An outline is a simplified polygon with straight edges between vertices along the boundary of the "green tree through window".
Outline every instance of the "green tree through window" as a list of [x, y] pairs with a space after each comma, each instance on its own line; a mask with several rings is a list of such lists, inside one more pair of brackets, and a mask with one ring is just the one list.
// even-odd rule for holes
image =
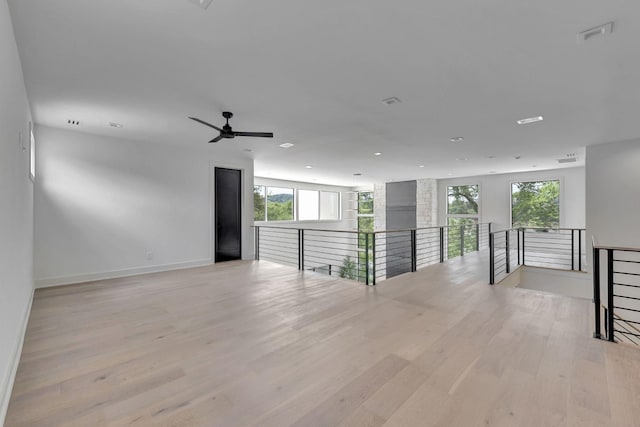
[[522, 182], [512, 183], [512, 225], [514, 228], [523, 227], [531, 227], [554, 228], [559, 227], [560, 212], [559, 210], [560, 184], [558, 180], [552, 180], [548, 181], [544, 181]]
[[462, 185], [458, 186], [450, 186], [447, 190], [447, 254], [448, 258], [453, 258], [461, 255], [463, 248], [465, 253], [476, 251], [478, 242], [477, 227], [479, 216], [479, 210], [478, 206], [479, 198], [479, 189], [478, 185]]
[[253, 186], [254, 208], [254, 221], [262, 221], [266, 220], [266, 210], [265, 186]]

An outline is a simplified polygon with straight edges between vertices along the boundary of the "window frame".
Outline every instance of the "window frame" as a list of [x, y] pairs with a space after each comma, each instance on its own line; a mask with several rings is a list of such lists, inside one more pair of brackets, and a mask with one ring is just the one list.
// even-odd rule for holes
[[550, 178], [527, 179], [510, 180], [508, 183], [509, 217], [509, 228], [513, 228], [513, 194], [512, 192], [513, 184], [521, 183], [540, 182], [558, 181], [559, 185], [558, 210], [558, 228], [563, 228], [564, 226], [563, 218], [564, 204], [564, 181], [563, 177], [548, 177]]
[[[263, 219], [255, 219], [255, 204], [253, 222], [262, 224], [269, 223], [290, 224], [299, 223], [339, 222], [343, 220], [343, 192], [339, 191], [307, 188], [290, 187], [257, 183], [254, 183], [253, 188], [260, 187], [264, 188], [265, 208], [265, 214]], [[270, 188], [284, 189], [293, 191], [293, 219], [279, 220], [268, 220], [268, 196]], [[317, 219], [299, 220], [299, 191], [317, 192], [318, 206]], [[335, 194], [337, 198], [337, 219], [321, 219], [322, 209], [322, 200], [321, 193], [328, 193]]]

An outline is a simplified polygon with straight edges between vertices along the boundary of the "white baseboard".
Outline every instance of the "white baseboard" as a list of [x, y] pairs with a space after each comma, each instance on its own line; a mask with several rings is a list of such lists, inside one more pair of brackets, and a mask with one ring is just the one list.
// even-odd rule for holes
[[177, 263], [152, 266], [148, 267], [138, 267], [121, 270], [86, 274], [38, 279], [35, 282], [36, 289], [81, 283], [102, 280], [133, 276], [143, 274], [191, 268], [213, 264], [210, 259], [199, 260]]
[[12, 366], [0, 389], [0, 426], [4, 425], [5, 420], [13, 387], [22, 351], [28, 323], [33, 302], [34, 292], [36, 290], [33, 290], [26, 310], [17, 344], [14, 349], [12, 357]]

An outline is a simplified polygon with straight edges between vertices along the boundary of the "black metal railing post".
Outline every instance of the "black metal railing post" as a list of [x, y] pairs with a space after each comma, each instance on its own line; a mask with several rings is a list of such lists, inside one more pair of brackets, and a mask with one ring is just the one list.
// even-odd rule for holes
[[574, 249], [575, 242], [574, 229], [571, 229], [571, 269], [572, 271], [575, 270], [574, 256], [575, 252], [575, 247]]
[[491, 232], [489, 235], [489, 246], [490, 254], [489, 252], [490, 262], [490, 285], [493, 285], [495, 282], [494, 258], [494, 236]]
[[412, 228], [411, 233], [411, 272], [416, 272], [417, 270], [417, 257], [416, 236], [416, 230]]
[[255, 256], [255, 260], [259, 260], [260, 259], [259, 250], [259, 235], [260, 227], [256, 226], [255, 229], [255, 236], [254, 240], [255, 250], [254, 248]]
[[298, 229], [298, 266], [299, 270], [304, 270], [304, 230], [302, 229]]
[[518, 265], [521, 265], [521, 261], [520, 246], [520, 229], [516, 229], [517, 239], [517, 261]]
[[478, 251], [480, 250], [480, 224], [478, 223], [476, 223], [476, 228], [475, 232], [476, 242], [475, 250]]
[[465, 228], [464, 224], [460, 226], [460, 256], [464, 256], [464, 238]]
[[505, 233], [505, 258], [506, 274], [510, 274], [510, 254], [509, 235], [509, 231], [508, 229]]
[[582, 230], [579, 229], [578, 232], [578, 271], [582, 271], [582, 257], [581, 253], [582, 239]]
[[[594, 244], [593, 251], [593, 300], [595, 308], [595, 330], [593, 336], [598, 339], [602, 338], [601, 331], [601, 320], [600, 316], [601, 312], [600, 281], [600, 266], [599, 251]], [[607, 319], [606, 311], [605, 313], [605, 319]], [[606, 332], [606, 322], [605, 324], [605, 334]]]
[[522, 228], [522, 265], [524, 266], [526, 265], [525, 258], [525, 250], [526, 252], [525, 245], [525, 241], [526, 229], [524, 228]]
[[608, 339], [611, 343], [615, 341], [614, 312], [614, 295], [613, 290], [614, 268], [614, 249], [607, 249], [607, 283], [608, 315], [607, 319], [608, 325]]
[[365, 284], [369, 286], [369, 233], [365, 233]]
[[440, 263], [443, 263], [445, 259], [444, 252], [444, 227], [440, 227], [439, 239], [440, 247]]
[[372, 241], [372, 270], [373, 268], [372, 275], [372, 285], [375, 286], [376, 284], [377, 269], [376, 262], [376, 237], [375, 233], [371, 233]]

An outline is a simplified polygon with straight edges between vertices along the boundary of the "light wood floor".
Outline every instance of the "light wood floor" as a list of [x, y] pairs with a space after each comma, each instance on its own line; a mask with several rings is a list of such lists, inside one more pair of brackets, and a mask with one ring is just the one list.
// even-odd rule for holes
[[486, 261], [475, 253], [471, 255], [378, 284], [375, 288], [264, 262], [233, 262], [207, 267], [37, 291], [5, 426], [317, 426], [536, 426], [545, 425], [590, 426], [640, 426], [640, 350], [592, 339], [591, 302], [527, 290], [487, 286]]

